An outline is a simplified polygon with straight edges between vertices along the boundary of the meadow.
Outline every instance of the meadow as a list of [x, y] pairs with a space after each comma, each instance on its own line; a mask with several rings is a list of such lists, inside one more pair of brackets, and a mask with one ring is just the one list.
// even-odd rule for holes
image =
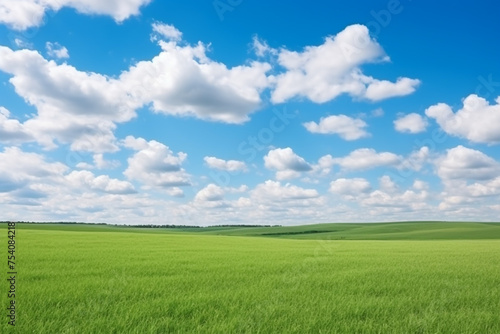
[[[293, 227], [242, 228], [226, 227], [194, 229], [161, 229], [82, 225], [36, 224], [17, 224], [16, 242], [18, 276], [16, 299], [17, 320], [15, 330], [7, 325], [7, 317], [2, 315], [1, 333], [34, 333], [500, 333], [500, 224], [416, 222], [410, 223], [309, 225]], [[7, 282], [2, 278], [1, 294], [2, 310], [7, 303]], [[6, 250], [7, 236], [5, 224], [1, 224], [0, 246]]]

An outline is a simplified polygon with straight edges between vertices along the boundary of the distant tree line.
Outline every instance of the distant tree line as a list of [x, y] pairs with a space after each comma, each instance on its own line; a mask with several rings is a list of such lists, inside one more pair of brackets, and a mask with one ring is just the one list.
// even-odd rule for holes
[[231, 225], [212, 225], [207, 227], [236, 227], [240, 228], [249, 227], [255, 228], [253, 227], [282, 227], [282, 225], [241, 225], [233, 224], [235, 225], [229, 224]]
[[[152, 224], [130, 225], [126, 224], [117, 224], [99, 223], [77, 222], [46, 222], [24, 221], [15, 221], [16, 223], [31, 224], [64, 224], [95, 225], [101, 225], [121, 227], [147, 228], [181, 228], [186, 229], [195, 228], [244, 228], [249, 227], [253, 228], [258, 227], [280, 227], [283, 225], [240, 225], [236, 224], [216, 225], [206, 226], [178, 225], [168, 224], [164, 225]], [[8, 223], [13, 221], [0, 221], [0, 223]]]
[[102, 223], [98, 223], [78, 222], [45, 222], [25, 221], [16, 221], [13, 220], [9, 221], [0, 221], [0, 223], [6, 223], [11, 222], [27, 224], [72, 224], [91, 225], [108, 225], [110, 224]]
[[121, 226], [137, 228], [202, 228], [199, 226], [179, 225], [158, 225], [150, 224], [147, 224], [143, 225], [113, 225], [116, 226]]

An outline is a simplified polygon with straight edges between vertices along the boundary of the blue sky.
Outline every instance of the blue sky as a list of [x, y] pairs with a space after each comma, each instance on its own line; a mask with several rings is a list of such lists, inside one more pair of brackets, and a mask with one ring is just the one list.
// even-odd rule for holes
[[43, 221], [78, 221], [126, 224], [306, 224], [310, 223], [412, 220], [463, 220], [496, 221], [500, 211], [500, 48], [497, 42], [500, 24], [496, 17], [500, 7], [495, 1], [444, 3], [425, 1], [361, 1], [356, 4], [298, 1], [284, 7], [283, 2], [234, 0], [173, 2], [167, 1], [22, 0], [0, 3], [0, 205], [3, 219]]

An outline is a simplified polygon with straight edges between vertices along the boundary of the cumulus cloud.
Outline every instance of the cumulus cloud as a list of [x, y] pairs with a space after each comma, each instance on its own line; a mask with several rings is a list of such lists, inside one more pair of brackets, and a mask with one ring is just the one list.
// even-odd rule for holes
[[316, 103], [323, 103], [331, 100], [342, 94], [348, 94], [354, 97], [367, 99], [373, 101], [378, 101], [386, 98], [411, 94], [419, 84], [419, 80], [407, 78], [400, 78], [395, 82], [377, 79], [363, 74], [359, 66], [364, 64], [385, 61], [389, 60], [381, 46], [369, 34], [368, 28], [362, 25], [352, 25], [347, 27], [335, 36], [327, 37], [322, 45], [306, 47], [302, 52], [291, 51], [284, 49], [279, 50], [278, 62], [286, 71], [274, 77], [275, 87], [270, 100], [274, 103], [282, 103], [294, 97], [304, 97]]
[[415, 133], [423, 132], [427, 129], [428, 124], [427, 120], [422, 116], [415, 113], [411, 113], [400, 117], [396, 120], [394, 122], [395, 129], [399, 132], [416, 134]]
[[476, 182], [467, 186], [467, 189], [470, 196], [475, 197], [496, 196], [500, 195], [500, 176], [482, 183]]
[[500, 96], [495, 100], [496, 104], [490, 105], [488, 101], [474, 94], [472, 94], [463, 100], [463, 107], [455, 113], [449, 105], [441, 103], [429, 107], [425, 112], [427, 116], [434, 119], [446, 133], [455, 136], [468, 139], [472, 142], [491, 144], [496, 144], [500, 143], [500, 131], [498, 131], [498, 124], [500, 124]]
[[368, 209], [367, 215], [388, 216], [403, 212], [411, 212], [430, 208], [429, 202], [430, 194], [427, 190], [427, 186], [425, 182], [419, 181], [415, 183], [412, 189], [401, 190], [389, 176], [385, 175], [379, 179], [379, 188], [374, 190], [366, 179], [361, 178], [347, 179], [339, 179], [332, 182], [330, 188], [331, 192], [342, 196], [343, 198], [359, 205], [359, 210]]
[[66, 64], [59, 65], [52, 61], [45, 60], [37, 51], [25, 50], [14, 51], [9, 48], [0, 46], [0, 70], [12, 75], [10, 82], [14, 87], [17, 94], [24, 98], [27, 102], [37, 108], [39, 114], [23, 123], [24, 128], [41, 144], [47, 148], [52, 148], [56, 147], [54, 140], [64, 143], [70, 143], [73, 150], [98, 152], [99, 153], [118, 150], [113, 132], [116, 127], [115, 123], [128, 121], [135, 116], [135, 110], [139, 105], [131, 99], [118, 81], [99, 74], [79, 71], [75, 68]]
[[26, 39], [19, 36], [19, 38], [14, 38], [14, 43], [18, 48], [25, 49], [31, 49], [33, 48], [33, 44]]
[[447, 153], [436, 161], [437, 173], [444, 180], [461, 179], [480, 180], [488, 180], [500, 176], [500, 163], [480, 151], [472, 149], [460, 145], [447, 151]]
[[233, 160], [225, 160], [214, 157], [205, 156], [204, 159], [205, 162], [209, 168], [227, 171], [232, 172], [242, 171], [246, 171], [247, 167], [245, 163], [241, 161]]
[[109, 219], [118, 219], [114, 222], [125, 221], [127, 215], [133, 210], [140, 211], [148, 207], [147, 201], [136, 198], [137, 194], [131, 183], [102, 175], [97, 176], [88, 171], [72, 171], [65, 165], [59, 162], [54, 162], [40, 154], [31, 152], [26, 152], [16, 147], [7, 147], [0, 154], [0, 204], [4, 209], [2, 214], [10, 219], [18, 219], [22, 217], [26, 220], [42, 221], [53, 220], [73, 220], [94, 222], [99, 221], [109, 222]]
[[439, 196], [440, 200], [439, 209], [444, 213], [450, 215], [457, 215], [473, 218], [487, 214], [487, 208], [499, 202], [500, 198], [500, 163], [491, 157], [480, 151], [464, 147], [460, 145], [454, 148], [449, 149], [446, 153], [435, 160], [436, 170], [443, 183], [443, 190]]
[[368, 148], [363, 148], [352, 151], [348, 156], [340, 158], [333, 158], [334, 163], [340, 165], [343, 169], [352, 170], [365, 170], [378, 167], [385, 166], [391, 166], [396, 167], [402, 162], [402, 157], [390, 152], [383, 152], [377, 153], [374, 149]]
[[318, 158], [318, 163], [313, 166], [313, 171], [315, 172], [319, 172], [320, 175], [324, 176], [330, 173], [332, 169], [336, 162], [335, 158], [329, 154], [324, 156], [322, 156], [319, 160]]
[[242, 123], [249, 119], [248, 115], [258, 109], [262, 103], [260, 95], [261, 91], [269, 85], [266, 74], [271, 68], [269, 64], [254, 61], [249, 64], [228, 68], [225, 64], [214, 61], [207, 57], [205, 44], [199, 43], [195, 46], [180, 46], [173, 42], [158, 41], [163, 51], [150, 61], [141, 61], [120, 76], [122, 81], [127, 87], [134, 87], [128, 90], [133, 96], [145, 104], [152, 103], [152, 110], [161, 113], [183, 116], [194, 116], [202, 119], [230, 123]]
[[142, 183], [147, 187], [152, 187], [169, 188], [182, 186], [186, 186], [191, 184], [189, 176], [182, 167], [182, 163], [187, 159], [187, 154], [180, 152], [175, 154], [170, 150], [168, 146], [154, 140], [148, 141], [142, 138], [136, 138], [132, 136], [127, 136], [123, 142], [123, 146], [137, 151], [132, 157], [128, 158], [128, 166], [124, 173], [130, 180], [136, 180]]
[[396, 169], [401, 176], [408, 177], [417, 171], [421, 171], [427, 163], [432, 162], [432, 158], [428, 147], [424, 146], [419, 149], [412, 152], [406, 156], [398, 155], [391, 152], [378, 152], [374, 149], [370, 148], [362, 148], [354, 150], [344, 157], [334, 157], [329, 154], [321, 157], [316, 164], [312, 165], [312, 175], [325, 176], [329, 174], [334, 166], [339, 166], [343, 172], [364, 171], [380, 167], [387, 167]]
[[65, 7], [73, 8], [80, 13], [89, 14], [107, 15], [112, 17], [117, 22], [121, 22], [134, 15], [138, 15], [141, 6], [148, 4], [152, 0], [127, 0], [129, 1], [113, 0], [104, 1], [96, 0], [3, 0], [0, 4], [0, 22], [16, 30], [23, 30], [41, 25], [43, 20], [44, 14], [48, 11], [58, 11]]
[[268, 200], [273, 201], [283, 201], [296, 200], [309, 199], [319, 197], [319, 194], [316, 189], [307, 189], [299, 187], [294, 185], [288, 184], [283, 185], [278, 181], [268, 180], [256, 186], [251, 192], [251, 197], [260, 201], [264, 201]]
[[296, 171], [306, 171], [311, 170], [311, 166], [301, 157], [295, 154], [291, 148], [288, 147], [283, 149], [277, 148], [279, 149], [270, 150], [264, 158], [265, 162], [265, 167], [278, 170], [285, 170], [290, 169]]
[[220, 187], [214, 184], [209, 184], [204, 188], [199, 191], [195, 196], [195, 201], [219, 201], [223, 200], [225, 192], [224, 192], [223, 188]]
[[362, 178], [354, 178], [352, 179], [340, 178], [335, 180], [330, 183], [330, 192], [340, 195], [350, 197], [359, 195], [364, 193], [368, 193], [371, 189], [371, 185], [366, 179]]
[[73, 220], [95, 222], [92, 218], [96, 218], [99, 212], [103, 214], [101, 218], [119, 219], [126, 219], [122, 214], [134, 209], [134, 205], [142, 205], [142, 209], [149, 205], [145, 202], [133, 198], [138, 195], [131, 183], [103, 175], [97, 176], [88, 171], [70, 171], [69, 167], [59, 162], [54, 162], [40, 154], [31, 152], [26, 152], [17, 147], [7, 147], [0, 154], [0, 203], [5, 209], [2, 213], [10, 219], [21, 217], [27, 220]]
[[267, 43], [267, 42], [261, 40], [256, 36], [254, 36], [252, 46], [255, 53], [258, 57], [263, 57], [267, 55], [267, 54], [276, 55], [278, 54], [278, 50], [275, 49], [270, 47]]
[[171, 196], [174, 197], [181, 198], [185, 196], [184, 192], [181, 188], [177, 187], [173, 187], [171, 188], [165, 189], [166, 193]]
[[22, 123], [15, 119], [11, 119], [9, 110], [3, 107], [0, 107], [0, 142], [8, 144], [18, 143], [32, 140], [33, 139]]
[[446, 212], [459, 212], [465, 210], [475, 211], [476, 215], [480, 213], [478, 211], [484, 211], [488, 207], [496, 206], [500, 199], [500, 177], [496, 177], [492, 179], [482, 180], [475, 180], [470, 183], [460, 179], [443, 180], [444, 182], [444, 190], [440, 196], [442, 200], [439, 205], [439, 209]]
[[46, 44], [47, 55], [48, 53], [49, 57], [60, 59], [69, 58], [69, 53], [66, 47], [62, 46], [58, 43], [54, 43], [48, 42]]
[[85, 171], [74, 171], [67, 175], [66, 178], [70, 185], [79, 189], [89, 188], [89, 189], [101, 191], [106, 193], [115, 194], [130, 194], [136, 192], [133, 185], [129, 182], [111, 178], [107, 175], [101, 175], [96, 177], [92, 172], [83, 170]]
[[59, 184], [62, 182], [62, 176], [69, 168], [63, 164], [58, 162], [49, 162], [40, 154], [24, 152], [20, 148], [14, 147], [6, 147], [3, 152], [0, 152], [0, 193], [6, 193], [14, 191], [31, 192], [36, 192], [40, 194], [46, 194], [46, 192], [35, 189], [40, 189], [39, 185], [48, 183]]
[[105, 159], [103, 154], [94, 154], [93, 157], [93, 164], [92, 164], [85, 162], [80, 162], [76, 164], [76, 167], [80, 169], [112, 169], [117, 167], [120, 166], [120, 162], [117, 160], [107, 160]]
[[418, 180], [415, 180], [412, 186], [415, 190], [425, 190], [429, 189], [429, 184], [426, 182], [416, 179]]
[[94, 154], [93, 156], [93, 160], [94, 164], [97, 169], [101, 169], [114, 168], [119, 166], [120, 162], [116, 160], [106, 160], [103, 155], [104, 154]]
[[342, 139], [350, 141], [359, 139], [364, 137], [368, 137], [369, 133], [365, 129], [367, 126], [366, 122], [360, 119], [356, 119], [343, 115], [334, 115], [321, 118], [319, 123], [313, 122], [314, 121], [303, 123], [304, 127], [311, 133], [328, 134], [338, 134]]
[[[388, 193], [381, 190], [377, 190], [369, 194], [369, 196], [361, 201], [361, 205], [365, 206], [381, 208], [395, 208], [400, 210], [404, 210], [408, 212], [421, 210], [429, 207], [428, 202], [430, 195], [426, 190], [419, 191], [409, 190], [399, 193]], [[378, 212], [376, 210], [372, 213]]]
[[424, 146], [419, 149], [411, 153], [408, 157], [401, 161], [401, 164], [397, 168], [401, 170], [420, 171], [426, 163], [430, 162], [431, 156], [428, 146]]
[[[179, 31], [175, 26], [159, 22], [156, 22], [152, 24], [152, 26], [153, 32], [158, 34], [162, 37], [167, 40], [178, 41], [180, 41], [182, 37], [182, 32]], [[158, 38], [156, 37], [153, 39], [155, 40]]]
[[396, 183], [392, 180], [390, 176], [385, 175], [379, 178], [379, 190], [386, 192], [384, 193], [390, 193], [388, 194], [394, 193], [398, 191], [398, 187]]
[[[247, 185], [236, 188], [223, 187], [212, 184], [206, 186], [200, 190], [191, 202], [185, 205], [180, 205], [179, 208], [189, 216], [188, 221], [201, 221], [205, 224], [233, 224], [238, 223], [267, 224], [271, 221], [275, 223], [282, 223], [299, 219], [308, 219], [328, 216], [329, 213], [338, 211], [338, 208], [326, 207], [326, 198], [320, 196], [315, 189], [308, 189], [289, 184], [283, 184], [279, 182], [270, 180], [259, 184], [249, 191]], [[235, 197], [234, 194], [247, 193], [239, 197]], [[235, 198], [226, 198], [230, 194]]]
[[288, 148], [281, 149], [281, 148], [270, 150], [266, 156], [264, 156], [265, 166], [266, 168], [277, 171], [276, 176], [278, 180], [288, 179], [300, 176], [300, 173], [312, 170], [312, 166], [308, 163], [301, 157], [294, 153], [291, 148], [287, 147]]
[[[245, 184], [237, 188], [229, 187], [223, 187], [213, 184], [209, 184], [197, 192], [193, 200], [190, 204], [193, 210], [218, 209], [221, 216], [225, 215], [219, 210], [229, 210], [232, 214], [236, 214], [235, 208], [242, 207], [242, 203], [244, 202], [243, 197], [237, 200], [226, 200], [225, 198], [226, 194], [238, 194], [248, 192], [248, 188]], [[206, 210], [204, 215], [206, 217]], [[251, 201], [247, 198], [248, 201]]]
[[431, 155], [428, 147], [424, 146], [419, 149], [412, 152], [406, 157], [389, 152], [378, 152], [371, 148], [363, 148], [354, 150], [346, 156], [342, 157], [334, 157], [329, 154], [321, 157], [316, 164], [312, 166], [313, 172], [321, 176], [329, 174], [332, 168], [336, 165], [340, 166], [345, 171], [358, 171], [367, 170], [379, 167], [390, 167], [399, 170], [399, 173], [413, 173], [422, 169], [425, 165], [431, 161]]
[[379, 80], [373, 79], [369, 84], [366, 90], [364, 97], [372, 101], [378, 101], [393, 97], [402, 96], [408, 95], [414, 92], [420, 83], [420, 80], [407, 78], [398, 78], [396, 82], [392, 82], [385, 80]]

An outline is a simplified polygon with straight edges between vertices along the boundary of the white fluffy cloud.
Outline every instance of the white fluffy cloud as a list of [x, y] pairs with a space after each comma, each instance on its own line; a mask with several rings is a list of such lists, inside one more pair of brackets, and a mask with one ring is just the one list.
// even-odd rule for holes
[[[430, 195], [426, 190], [417, 191], [415, 190], [408, 190], [398, 193], [388, 193], [381, 190], [377, 190], [369, 194], [369, 196], [361, 201], [362, 206], [366, 206], [380, 208], [391, 208], [399, 211], [403, 210], [407, 212], [421, 210], [429, 207], [428, 202]], [[373, 211], [371, 212], [381, 214], [392, 210], [385, 210], [381, 211]]]
[[195, 201], [219, 201], [223, 200], [225, 192], [224, 192], [223, 188], [220, 187], [214, 184], [209, 184], [204, 188], [199, 191], [195, 196]]
[[214, 184], [209, 184], [198, 191], [194, 197], [192, 202], [190, 203], [193, 207], [193, 209], [231, 209], [240, 206], [243, 200], [231, 201], [225, 200], [226, 194], [238, 194], [248, 192], [248, 188], [245, 184], [237, 188], [226, 187], [222, 187]]
[[480, 211], [486, 211], [488, 207], [494, 207], [500, 200], [500, 177], [486, 180], [476, 180], [471, 183], [458, 179], [444, 180], [444, 190], [441, 194], [441, 202], [438, 209], [448, 212], [464, 212], [465, 210], [472, 213], [476, 216], [480, 214]]
[[356, 196], [360, 194], [367, 193], [371, 190], [371, 185], [366, 179], [362, 178], [355, 178], [351, 179], [341, 178], [336, 180], [335, 180], [330, 183], [330, 192], [340, 195], [347, 196]]
[[356, 150], [352, 152], [347, 156], [340, 158], [334, 158], [333, 161], [344, 169], [351, 170], [365, 170], [378, 167], [385, 166], [391, 166], [396, 167], [402, 162], [402, 157], [390, 152], [385, 152], [377, 153], [374, 149], [366, 148], [362, 148]]
[[379, 180], [379, 188], [374, 190], [366, 179], [359, 178], [351, 179], [340, 179], [336, 180], [331, 183], [330, 191], [341, 196], [345, 199], [358, 205], [358, 210], [363, 211], [370, 215], [385, 217], [397, 217], [398, 213], [406, 212], [406, 213], [430, 208], [429, 201], [430, 195], [427, 190], [428, 186], [424, 181], [416, 180], [412, 188], [405, 190], [400, 189], [389, 176], [384, 175]]
[[448, 134], [468, 139], [473, 142], [481, 143], [494, 144], [500, 143], [500, 133], [498, 125], [500, 124], [500, 96], [496, 100], [496, 104], [490, 105], [488, 101], [476, 95], [472, 94], [463, 100], [463, 107], [455, 113], [449, 105], [442, 103], [437, 104], [430, 107], [425, 112], [428, 117], [434, 118], [444, 131]]
[[58, 65], [53, 61], [47, 61], [37, 51], [24, 50], [14, 51], [9, 48], [0, 46], [0, 70], [12, 75], [10, 82], [14, 87], [17, 94], [24, 98], [27, 102], [37, 108], [39, 114], [23, 123], [24, 130], [30, 133], [39, 143], [48, 148], [56, 147], [54, 140], [63, 143], [70, 143], [72, 150], [100, 152], [116, 151], [118, 149], [113, 132], [116, 127], [115, 123], [128, 121], [135, 116], [135, 110], [139, 105], [131, 99], [118, 81], [99, 74], [82, 72], [67, 64]]
[[255, 53], [258, 57], [263, 57], [267, 55], [267, 54], [276, 55], [278, 54], [278, 50], [275, 49], [270, 47], [265, 41], [261, 41], [257, 36], [253, 36], [253, 49]]
[[69, 58], [69, 53], [66, 47], [59, 45], [59, 43], [54, 43], [48, 42], [47, 41], [46, 46], [47, 53], [50, 57], [60, 59]]
[[121, 75], [121, 79], [132, 95], [145, 104], [152, 103], [152, 109], [157, 112], [168, 114], [184, 116], [194, 116], [202, 119], [232, 123], [241, 123], [249, 120], [248, 115], [258, 109], [261, 104], [260, 92], [269, 85], [266, 73], [271, 68], [269, 64], [254, 61], [249, 64], [228, 68], [225, 64], [216, 62], [208, 58], [206, 54], [206, 47], [200, 43], [195, 46], [180, 46], [174, 41], [169, 42], [159, 41], [163, 51], [150, 61], [141, 61]]
[[7, 147], [0, 154], [0, 204], [3, 209], [2, 214], [9, 219], [21, 219], [41, 221], [73, 220], [95, 222], [98, 215], [107, 221], [115, 216], [125, 219], [122, 215], [125, 211], [139, 210], [133, 206], [140, 203], [147, 208], [147, 201], [141, 201], [133, 198], [139, 196], [135, 191], [133, 185], [128, 182], [112, 178], [107, 175], [96, 176], [88, 171], [72, 171], [65, 165], [59, 162], [53, 162], [38, 153], [25, 152], [16, 147]]
[[396, 120], [394, 122], [395, 129], [399, 132], [403, 132], [415, 134], [416, 133], [424, 132], [427, 128], [428, 124], [427, 120], [422, 116], [415, 113], [411, 113], [400, 117]]
[[407, 189], [401, 189], [389, 176], [385, 175], [379, 178], [379, 188], [372, 190], [372, 187], [368, 181], [362, 178], [346, 179], [338, 179], [332, 182], [330, 186], [330, 191], [335, 194], [342, 196], [342, 198], [351, 202], [358, 206], [357, 210], [364, 212], [370, 215], [394, 219], [401, 213], [415, 212], [432, 210], [432, 206], [429, 202], [431, 195], [428, 190], [429, 187], [427, 183], [420, 180], [416, 180], [411, 188]]
[[398, 189], [398, 185], [392, 180], [390, 176], [385, 175], [379, 178], [379, 190], [383, 191], [386, 193], [392, 194], [397, 192]]
[[482, 183], [476, 182], [467, 186], [467, 191], [470, 196], [475, 197], [497, 196], [500, 195], [500, 176]]
[[52, 182], [56, 184], [61, 182], [61, 177], [69, 168], [63, 164], [58, 162], [49, 162], [41, 155], [34, 153], [25, 152], [16, 147], [7, 147], [0, 154], [0, 192], [8, 192], [16, 190], [29, 189], [34, 189], [39, 184]]
[[[320, 196], [317, 190], [304, 188], [289, 184], [283, 184], [279, 182], [269, 180], [255, 186], [255, 188], [249, 191], [247, 185], [236, 188], [223, 187], [212, 184], [207, 185], [196, 194], [192, 202], [178, 207], [190, 217], [186, 221], [200, 221], [204, 224], [234, 224], [238, 223], [255, 224], [273, 224], [293, 221], [293, 219], [301, 218], [308, 219], [321, 217], [323, 219], [331, 213], [337, 211], [338, 208], [326, 207], [326, 199]], [[231, 199], [225, 195], [245, 193], [239, 197]]]
[[116, 167], [120, 165], [120, 162], [116, 160], [105, 160], [103, 154], [94, 154], [93, 157], [94, 164], [97, 169], [115, 168]]
[[455, 215], [477, 220], [478, 216], [488, 215], [488, 208], [494, 207], [500, 200], [500, 162], [487, 155], [480, 151], [472, 149], [460, 145], [454, 148], [449, 149], [446, 153], [435, 160], [436, 169], [437, 175], [442, 179], [443, 189], [439, 196], [440, 201], [439, 208], [445, 215]]
[[80, 162], [76, 164], [76, 167], [82, 169], [112, 169], [117, 167], [120, 166], [120, 162], [116, 160], [107, 160], [105, 159], [103, 154], [94, 154], [93, 157], [93, 164], [92, 164], [85, 162]]
[[9, 110], [3, 107], [0, 107], [0, 142], [9, 144], [23, 142], [32, 140], [32, 136], [26, 130], [22, 123], [15, 119], [11, 119]]
[[272, 94], [272, 103], [282, 103], [294, 97], [305, 97], [314, 102], [321, 103], [329, 101], [342, 94], [348, 94], [354, 97], [378, 101], [386, 98], [411, 94], [419, 84], [419, 80], [406, 78], [399, 78], [395, 83], [385, 80], [380, 80], [363, 74], [360, 68], [362, 64], [384, 61], [389, 59], [385, 54], [382, 48], [369, 34], [368, 28], [362, 25], [352, 25], [347, 27], [335, 36], [327, 37], [321, 46], [307, 46], [302, 53], [283, 49], [279, 51], [278, 63], [286, 69], [286, 73], [278, 74], [275, 78], [275, 88]]
[[158, 34], [162, 37], [167, 40], [178, 41], [180, 41], [182, 37], [182, 32], [179, 31], [175, 26], [158, 22], [156, 22], [152, 24], [152, 26], [153, 32]]
[[483, 153], [477, 150], [467, 148], [460, 145], [447, 151], [446, 155], [436, 161], [437, 171], [438, 175], [444, 180], [460, 179], [481, 180], [488, 180], [500, 176], [500, 163]]
[[225, 160], [214, 157], [205, 156], [204, 159], [205, 162], [209, 168], [228, 171], [231, 172], [242, 171], [246, 171], [247, 167], [245, 163], [241, 161], [233, 160]]
[[323, 156], [319, 159], [317, 164], [313, 166], [313, 171], [317, 172], [321, 175], [326, 175], [330, 173], [332, 169], [336, 162], [334, 158], [329, 154], [324, 156]]
[[342, 139], [350, 141], [359, 139], [370, 135], [365, 129], [367, 126], [366, 122], [360, 119], [356, 119], [343, 115], [334, 115], [326, 117], [320, 119], [319, 123], [313, 122], [314, 121], [303, 123], [304, 127], [311, 133], [328, 134], [338, 134]]
[[276, 176], [277, 179], [280, 180], [288, 179], [300, 176], [300, 173], [312, 170], [312, 166], [308, 163], [301, 157], [294, 153], [291, 148], [287, 147], [288, 148], [281, 149], [281, 148], [270, 150], [266, 156], [264, 156], [265, 166], [266, 168], [277, 171]]
[[88, 171], [73, 171], [65, 177], [71, 185], [78, 188], [78, 189], [82, 189], [86, 187], [90, 189], [112, 194], [130, 194], [136, 192], [132, 184], [126, 181], [116, 180], [118, 179], [113, 179], [106, 175], [101, 175], [96, 177], [92, 172]]
[[400, 165], [396, 167], [401, 170], [414, 171], [420, 171], [426, 163], [430, 162], [431, 156], [430, 151], [427, 146], [423, 146], [418, 150], [414, 151], [406, 158], [402, 160]]
[[152, 140], [149, 142], [142, 138], [135, 138], [131, 136], [127, 136], [123, 143], [124, 146], [137, 151], [133, 156], [128, 159], [128, 166], [124, 173], [130, 180], [136, 180], [141, 182], [147, 187], [152, 187], [169, 188], [190, 185], [191, 183], [188, 175], [182, 167], [182, 163], [187, 159], [187, 154], [181, 152], [176, 155], [165, 145], [159, 142]]
[[148, 4], [152, 0], [129, 0], [125, 1], [119, 0], [108, 0], [104, 1], [98, 0], [4, 0], [0, 2], [0, 22], [9, 26], [14, 29], [23, 30], [41, 25], [44, 15], [48, 11], [58, 11], [64, 7], [72, 8], [83, 14], [92, 14], [107, 15], [113, 17], [115, 21], [122, 22], [131, 16], [139, 14], [139, 10], [141, 6]]
[[389, 152], [378, 152], [371, 148], [363, 148], [354, 150], [346, 156], [342, 157], [334, 157], [329, 154], [321, 157], [313, 167], [313, 172], [322, 176], [329, 174], [332, 168], [336, 165], [340, 166], [343, 171], [360, 171], [367, 170], [379, 167], [390, 167], [398, 170], [399, 174], [406, 177], [422, 169], [424, 165], [430, 162], [431, 155], [428, 147], [424, 146], [419, 149], [412, 152], [406, 157]]
[[303, 188], [293, 185], [289, 184], [281, 185], [281, 183], [277, 181], [268, 180], [263, 183], [256, 186], [251, 192], [251, 197], [260, 201], [281, 201], [298, 200], [309, 199], [319, 197], [319, 193], [314, 189], [307, 189]]
[[385, 80], [378, 80], [374, 79], [370, 82], [368, 86], [364, 97], [370, 100], [374, 101], [378, 101], [393, 97], [409, 95], [415, 91], [420, 82], [418, 79], [402, 78], [398, 78], [396, 82], [392, 82]]

